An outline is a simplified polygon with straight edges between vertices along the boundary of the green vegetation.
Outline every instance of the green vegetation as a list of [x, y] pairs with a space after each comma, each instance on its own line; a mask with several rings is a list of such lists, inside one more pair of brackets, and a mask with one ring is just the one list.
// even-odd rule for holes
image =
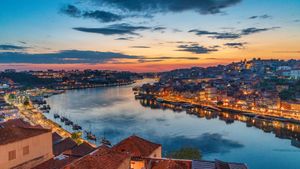
[[16, 95], [14, 94], [9, 94], [8, 96], [8, 100], [11, 101], [16, 99]]
[[82, 132], [74, 132], [71, 134], [71, 138], [78, 144], [81, 144], [82, 142], [81, 138], [82, 134]]
[[170, 158], [181, 159], [189, 159], [200, 160], [202, 157], [200, 150], [197, 148], [188, 147], [184, 147], [180, 149], [172, 152], [168, 155]]

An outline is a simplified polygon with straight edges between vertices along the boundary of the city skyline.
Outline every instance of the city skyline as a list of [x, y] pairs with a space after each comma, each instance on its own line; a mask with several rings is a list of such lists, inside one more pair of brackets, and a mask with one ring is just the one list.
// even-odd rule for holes
[[99, 69], [126, 70], [140, 72], [172, 70], [170, 69], [198, 66], [204, 67], [252, 58], [273, 59], [300, 59], [300, 50], [297, 46], [300, 42], [300, 14], [299, 10], [300, 2], [296, 0], [284, 2], [280, 0], [268, 1], [233, 0], [217, 1], [213, 0], [201, 1], [185, 0], [167, 1], [160, 0], [150, 1], [140, 1], [136, 0], [122, 1], [97, 0], [79, 1], [64, 0], [54, 1], [38, 1], [31, 0], [21, 1], [11, 0], [13, 1], [4, 0], [0, 8], [0, 22], [1, 26], [0, 41], [0, 63], [1, 69], [14, 68], [18, 70], [63, 69]]

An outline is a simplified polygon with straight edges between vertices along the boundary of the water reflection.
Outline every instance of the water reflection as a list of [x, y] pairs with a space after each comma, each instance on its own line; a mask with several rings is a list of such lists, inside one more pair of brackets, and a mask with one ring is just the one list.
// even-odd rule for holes
[[278, 121], [264, 118], [250, 114], [244, 115], [238, 114], [231, 112], [220, 112], [202, 109], [193, 107], [194, 108], [184, 108], [178, 104], [164, 103], [157, 102], [155, 99], [141, 99], [140, 104], [145, 107], [149, 107], [152, 109], [160, 109], [164, 110], [169, 109], [175, 112], [180, 112], [184, 111], [189, 114], [192, 114], [200, 118], [204, 118], [208, 120], [210, 119], [214, 119], [218, 118], [219, 120], [224, 121], [227, 125], [234, 123], [235, 120], [240, 121], [246, 123], [246, 127], [255, 127], [260, 129], [267, 133], [274, 133], [276, 137], [283, 139], [291, 139], [291, 145], [295, 146], [300, 148], [300, 125], [291, 123]]
[[[187, 112], [179, 107], [174, 107], [166, 105], [161, 105], [150, 100], [135, 100], [131, 86], [77, 90], [68, 91], [63, 94], [53, 96], [47, 99], [51, 107], [50, 113], [45, 116], [56, 121], [68, 130], [72, 131], [71, 126], [66, 126], [57, 119], [54, 119], [53, 114], [57, 113], [66, 117], [83, 127], [83, 130], [90, 130], [99, 138], [104, 135], [107, 138], [114, 144], [127, 137], [132, 134], [136, 134], [148, 139], [162, 144], [165, 155], [170, 151], [186, 145], [197, 147], [202, 151], [205, 159], [211, 160], [218, 159], [227, 161], [246, 162], [251, 169], [271, 168], [276, 169], [294, 169], [299, 168], [300, 164], [299, 158], [300, 154], [299, 149], [291, 145], [291, 139], [298, 139], [299, 130], [299, 126], [294, 124], [276, 122], [252, 117], [238, 115], [227, 112], [217, 112], [200, 109], [192, 109]], [[278, 139], [280, 138], [289, 138], [287, 139]]]

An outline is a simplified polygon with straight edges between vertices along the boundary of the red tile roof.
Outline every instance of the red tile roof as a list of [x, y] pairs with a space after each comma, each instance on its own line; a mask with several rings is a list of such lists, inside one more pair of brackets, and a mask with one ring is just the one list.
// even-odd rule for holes
[[104, 145], [102, 145], [96, 150], [88, 155], [85, 156], [79, 159], [64, 167], [64, 169], [117, 169], [121, 166], [120, 165], [127, 161], [128, 161], [128, 166], [126, 166], [126, 169], [130, 168], [130, 157], [126, 154], [118, 152]]
[[148, 158], [143, 158], [145, 161], [145, 165], [147, 168], [148, 169], [191, 169], [192, 163], [192, 161], [190, 160], [184, 160], [170, 159], [166, 159]]
[[57, 143], [63, 139], [64, 138], [60, 136], [60, 135], [55, 132], [53, 132], [52, 135], [52, 140], [53, 144]]
[[20, 119], [13, 119], [15, 120], [10, 120], [6, 122], [2, 123], [0, 123], [0, 145], [8, 144], [13, 142], [18, 141], [32, 137], [47, 133], [52, 131], [49, 129], [42, 128], [41, 126], [32, 126], [28, 123]]
[[31, 169], [60, 169], [75, 160], [79, 158], [78, 157], [66, 156], [64, 157], [66, 158], [61, 159], [57, 158], [53, 158]]
[[133, 157], [146, 157], [150, 156], [153, 152], [153, 151], [162, 146], [159, 144], [157, 144], [144, 139], [134, 135], [123, 140], [119, 143], [114, 146], [113, 149], [120, 152], [124, 152], [128, 153]]
[[64, 151], [73, 149], [76, 145], [77, 147], [77, 143], [70, 138], [67, 138], [53, 145], [53, 154], [56, 156], [64, 152]]
[[66, 150], [66, 151], [62, 153], [65, 155], [67, 155], [77, 157], [81, 157], [90, 153], [96, 149], [97, 148], [95, 148], [89, 144], [85, 142], [83, 143], [78, 146], [77, 146], [70, 150]]

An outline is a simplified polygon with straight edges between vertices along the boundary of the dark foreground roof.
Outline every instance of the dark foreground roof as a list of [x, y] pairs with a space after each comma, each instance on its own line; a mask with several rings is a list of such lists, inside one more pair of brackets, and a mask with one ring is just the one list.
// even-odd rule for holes
[[14, 142], [18, 141], [32, 137], [51, 132], [51, 131], [52, 130], [43, 128], [40, 126], [32, 126], [28, 123], [20, 119], [13, 119], [15, 120], [10, 120], [6, 122], [2, 123], [0, 123], [0, 145], [8, 144]]
[[[118, 169], [121, 165], [125, 163], [127, 168], [130, 168], [130, 158], [127, 154], [118, 152], [104, 145], [103, 145], [98, 148], [98, 149], [87, 155], [81, 158], [76, 160], [70, 164], [64, 167], [66, 169]], [[128, 160], [128, 164], [126, 164], [126, 160], [127, 162]]]
[[67, 150], [73, 149], [76, 145], [77, 147], [77, 143], [70, 138], [67, 138], [53, 145], [53, 153], [56, 157], [57, 156]]

